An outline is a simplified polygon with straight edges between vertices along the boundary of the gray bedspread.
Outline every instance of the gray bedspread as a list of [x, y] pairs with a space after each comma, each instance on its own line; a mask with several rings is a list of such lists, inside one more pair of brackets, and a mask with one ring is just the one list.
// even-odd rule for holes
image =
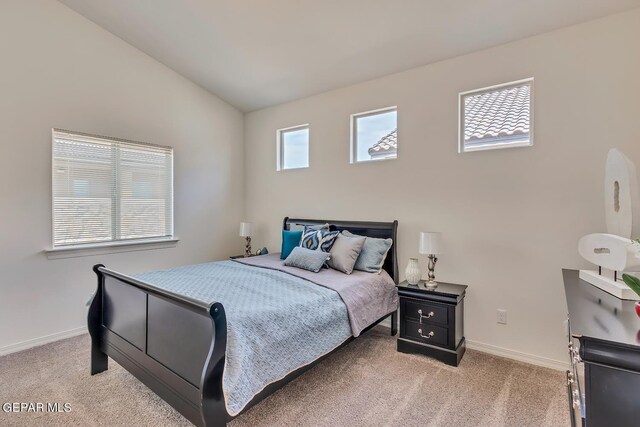
[[333, 269], [323, 269], [317, 273], [294, 267], [285, 267], [278, 254], [271, 254], [262, 256], [235, 259], [236, 262], [281, 271], [310, 281], [327, 288], [332, 289], [338, 293], [346, 305], [353, 336], [357, 337], [364, 329], [382, 317], [397, 309], [398, 305], [398, 298], [394, 282], [384, 269], [380, 274], [370, 273], [354, 270], [352, 274], [348, 275]]
[[[306, 279], [304, 274], [292, 274], [268, 265], [272, 257], [264, 256], [251, 259], [254, 263], [262, 259], [266, 264], [262, 266], [248, 266], [246, 262], [222, 261], [138, 274], [134, 277], [169, 291], [194, 298], [207, 303], [220, 302], [224, 306], [227, 319], [227, 344], [223, 385], [226, 408], [231, 415], [237, 415], [254, 396], [268, 385], [284, 377], [289, 373], [310, 363], [333, 350], [353, 335], [359, 334], [367, 318], [373, 318], [371, 323], [394, 309], [394, 305], [386, 313], [365, 314], [363, 308], [369, 304], [377, 307], [376, 297], [389, 291], [379, 290], [350, 292], [348, 282], [343, 286], [336, 283], [328, 287], [324, 280], [332, 272], [322, 271], [314, 280]], [[373, 288], [379, 287], [377, 275], [363, 273], [362, 280], [368, 279]], [[342, 279], [355, 284], [354, 279], [336, 271]], [[397, 303], [394, 291], [394, 297], [384, 297]], [[356, 302], [358, 293], [363, 299], [360, 303]]]

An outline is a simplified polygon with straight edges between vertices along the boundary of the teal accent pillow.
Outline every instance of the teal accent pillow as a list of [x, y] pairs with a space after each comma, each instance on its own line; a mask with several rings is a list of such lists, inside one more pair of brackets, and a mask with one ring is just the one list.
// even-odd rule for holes
[[283, 264], [286, 266], [296, 267], [316, 273], [320, 271], [330, 256], [329, 252], [324, 252], [317, 250], [311, 250], [299, 246], [294, 248], [286, 259]]
[[282, 241], [281, 254], [280, 259], [286, 259], [294, 248], [299, 245], [302, 237], [303, 231], [294, 231], [282, 230]]

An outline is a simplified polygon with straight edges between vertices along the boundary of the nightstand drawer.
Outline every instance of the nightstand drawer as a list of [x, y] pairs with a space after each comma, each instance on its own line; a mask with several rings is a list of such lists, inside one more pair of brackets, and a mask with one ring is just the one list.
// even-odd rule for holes
[[401, 331], [401, 337], [413, 340], [422, 343], [440, 346], [448, 346], [448, 329], [430, 324], [429, 325], [407, 320], [405, 324], [407, 330]]
[[449, 325], [448, 314], [448, 310], [446, 306], [438, 305], [419, 300], [403, 298], [402, 305], [403, 314], [402, 315], [408, 319], [416, 320], [417, 322], [422, 324], [435, 322], [444, 325]]

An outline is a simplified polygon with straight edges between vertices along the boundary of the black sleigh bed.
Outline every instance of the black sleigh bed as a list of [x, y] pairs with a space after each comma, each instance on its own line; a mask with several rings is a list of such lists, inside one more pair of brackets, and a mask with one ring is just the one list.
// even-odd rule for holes
[[[122, 366], [195, 425], [202, 426], [223, 426], [234, 417], [228, 413], [224, 402], [223, 381], [227, 343], [227, 320], [224, 306], [218, 302], [209, 304], [161, 289], [150, 284], [108, 269], [103, 265], [95, 265], [94, 269], [98, 279], [97, 290], [89, 308], [88, 327], [91, 338], [91, 375], [108, 370], [108, 357]], [[333, 230], [348, 230], [356, 234], [378, 238], [392, 238], [393, 242], [382, 269], [398, 284], [397, 250], [397, 222], [370, 222], [294, 219], [284, 218], [283, 228], [288, 230], [292, 224], [313, 225], [329, 223]], [[339, 347], [309, 364], [290, 373], [282, 379], [267, 386], [244, 407], [242, 413], [355, 338], [352, 337]], [[391, 334], [396, 335], [397, 310], [375, 321], [370, 328], [391, 316]]]

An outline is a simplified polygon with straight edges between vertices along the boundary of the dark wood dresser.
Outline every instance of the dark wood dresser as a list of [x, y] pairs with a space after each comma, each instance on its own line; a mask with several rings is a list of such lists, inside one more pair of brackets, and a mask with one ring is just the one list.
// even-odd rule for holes
[[406, 281], [397, 285], [400, 303], [400, 333], [397, 343], [397, 351], [408, 353], [421, 353], [453, 366], [458, 366], [466, 349], [463, 325], [463, 317], [464, 299], [467, 286], [440, 282], [435, 290], [427, 290], [422, 281], [417, 285], [409, 285]]
[[567, 383], [572, 425], [591, 427], [605, 426], [610, 427], [640, 426], [640, 318], [636, 315], [634, 301], [622, 300], [580, 279], [577, 270], [563, 270], [564, 283], [569, 315], [569, 339], [568, 349], [572, 367], [567, 373]]

